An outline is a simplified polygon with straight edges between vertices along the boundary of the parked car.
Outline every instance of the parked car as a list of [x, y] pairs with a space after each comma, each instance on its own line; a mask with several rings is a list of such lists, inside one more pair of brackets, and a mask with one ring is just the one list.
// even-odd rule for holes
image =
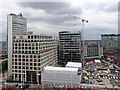
[[103, 83], [99, 83], [99, 85], [106, 85]]

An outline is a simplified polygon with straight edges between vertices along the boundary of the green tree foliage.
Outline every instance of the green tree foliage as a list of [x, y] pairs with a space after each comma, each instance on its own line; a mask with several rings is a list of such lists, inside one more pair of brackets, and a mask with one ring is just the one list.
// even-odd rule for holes
[[2, 72], [6, 71], [8, 68], [8, 60], [6, 60], [2, 62]]

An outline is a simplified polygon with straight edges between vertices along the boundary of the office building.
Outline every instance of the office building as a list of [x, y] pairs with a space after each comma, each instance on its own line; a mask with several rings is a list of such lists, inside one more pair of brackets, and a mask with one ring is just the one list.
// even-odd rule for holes
[[61, 31], [63, 32], [59, 32], [59, 64], [61, 64], [65, 65], [66, 63], [71, 61], [72, 62], [81, 62], [81, 33], [80, 32], [76, 33], [74, 33], [67, 31]]
[[85, 44], [84, 53], [84, 55], [86, 59], [95, 58], [101, 58], [102, 55], [103, 57], [103, 48], [100, 44], [96, 44], [93, 43], [89, 44]]
[[40, 83], [41, 79], [41, 72], [45, 66], [52, 65], [56, 65], [57, 63], [57, 37], [53, 36], [41, 35], [15, 35], [14, 38], [13, 50], [12, 69], [12, 73], [15, 81], [22, 81], [30, 83]]
[[13, 49], [12, 51], [13, 45], [12, 47], [13, 41], [14, 36], [13, 38], [14, 35], [19, 35], [20, 33], [20, 35], [24, 34], [22, 35], [27, 34], [27, 19], [26, 18], [22, 16], [22, 14], [17, 15], [15, 14], [9, 14], [7, 17], [7, 47], [8, 61], [8, 75], [11, 75], [12, 73], [12, 53]]
[[102, 34], [101, 37], [101, 43], [104, 51], [112, 50], [118, 48], [118, 34]]

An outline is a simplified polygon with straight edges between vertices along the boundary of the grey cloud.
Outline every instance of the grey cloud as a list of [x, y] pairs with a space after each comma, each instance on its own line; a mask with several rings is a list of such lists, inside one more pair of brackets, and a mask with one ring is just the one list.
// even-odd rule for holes
[[118, 12], [118, 3], [112, 2], [103, 2], [105, 3], [101, 3], [97, 6], [97, 10], [108, 12]]
[[25, 7], [29, 7], [35, 9], [40, 9], [44, 10], [48, 13], [59, 14], [64, 14], [68, 12], [69, 12], [72, 13], [70, 12], [77, 14], [81, 14], [82, 12], [81, 6], [80, 8], [74, 8], [70, 7], [70, 3], [66, 2], [20, 2], [16, 4], [20, 5], [18, 6]]

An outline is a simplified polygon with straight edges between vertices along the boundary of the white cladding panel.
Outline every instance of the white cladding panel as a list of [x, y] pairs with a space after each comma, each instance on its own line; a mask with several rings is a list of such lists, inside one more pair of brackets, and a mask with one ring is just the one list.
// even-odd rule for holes
[[53, 84], [62, 85], [72, 85], [70, 84], [75, 85], [79, 85], [81, 81], [81, 75], [79, 75], [77, 74], [78, 70], [78, 68], [74, 68], [60, 67], [46, 67], [42, 73], [41, 74], [41, 81], [43, 85], [46, 84], [51, 84], [55, 85]]

